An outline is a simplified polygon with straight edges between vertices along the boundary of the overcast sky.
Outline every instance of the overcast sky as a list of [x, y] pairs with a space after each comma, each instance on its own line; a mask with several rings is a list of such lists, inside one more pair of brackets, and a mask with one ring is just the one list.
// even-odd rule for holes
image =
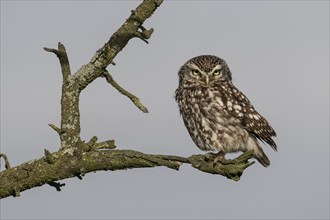
[[[95, 135], [101, 140], [115, 139], [119, 149], [132, 149], [150, 153], [186, 156], [202, 153], [192, 142], [182, 122], [173, 95], [178, 83], [177, 71], [189, 58], [203, 54], [214, 54], [226, 60], [233, 74], [234, 84], [247, 95], [259, 112], [267, 118], [279, 135], [275, 140], [278, 146], [278, 152], [274, 152], [269, 146], [263, 146], [272, 166], [265, 168], [258, 163], [247, 169], [238, 183], [220, 176], [207, 174], [194, 169], [188, 165], [183, 165], [179, 172], [165, 168], [141, 169], [87, 174], [82, 181], [75, 178], [60, 181], [67, 185], [59, 192], [47, 185], [22, 192], [19, 198], [11, 197], [1, 200], [1, 219], [23, 219], [146, 218], [261, 219], [329, 219], [329, 1], [165, 1], [152, 17], [146, 22], [145, 27], [155, 29], [148, 45], [134, 38], [115, 59], [116, 65], [108, 68], [118, 83], [139, 97], [149, 109], [149, 114], [142, 113], [125, 97], [121, 95], [103, 79], [97, 79], [81, 93], [81, 136], [86, 141]], [[73, 72], [90, 60], [93, 55], [121, 25], [140, 1], [1, 1], [1, 152], [7, 154], [12, 166], [43, 156], [44, 148], [57, 152], [59, 145], [59, 137], [47, 124], [52, 123], [59, 125], [60, 117], [61, 74], [58, 59], [53, 54], [43, 51], [43, 47], [56, 47], [60, 40], [66, 47]]]

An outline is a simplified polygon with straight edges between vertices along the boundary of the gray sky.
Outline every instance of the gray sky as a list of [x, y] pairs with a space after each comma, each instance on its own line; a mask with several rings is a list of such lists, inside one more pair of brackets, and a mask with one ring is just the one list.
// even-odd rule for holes
[[[214, 54], [226, 60], [233, 73], [234, 84], [247, 95], [258, 111], [266, 117], [278, 133], [276, 140], [279, 152], [274, 152], [267, 145], [263, 148], [273, 164], [267, 169], [257, 163], [246, 170], [239, 182], [234, 182], [223, 177], [200, 172], [187, 165], [183, 165], [179, 172], [162, 168], [93, 173], [86, 175], [82, 181], [76, 178], [61, 181], [67, 185], [59, 192], [47, 185], [23, 192], [20, 198], [7, 198], [1, 201], [1, 219], [108, 218], [206, 218], [309, 219], [329, 219], [329, 1], [166, 1], [146, 23], [145, 28], [153, 27], [155, 31], [148, 45], [137, 39], [132, 40], [115, 59], [117, 65], [108, 68], [118, 83], [138, 96], [150, 110], [150, 114], [143, 114], [125, 97], [120, 94], [102, 79], [98, 79], [81, 93], [81, 112], [82, 138], [88, 140], [95, 135], [101, 140], [115, 139], [119, 149], [133, 149], [149, 153], [169, 154], [185, 156], [202, 153], [193, 143], [184, 126], [173, 97], [178, 82], [177, 71], [184, 62], [195, 55]], [[59, 63], [54, 55], [43, 51], [41, 47], [55, 47], [60, 40], [66, 47], [73, 72], [90, 60], [96, 50], [101, 47], [125, 20], [141, 1], [1, 1], [1, 152], [8, 154], [12, 166], [43, 156], [44, 147], [55, 152], [59, 146], [59, 137], [47, 124], [60, 122], [60, 106], [61, 76]]]

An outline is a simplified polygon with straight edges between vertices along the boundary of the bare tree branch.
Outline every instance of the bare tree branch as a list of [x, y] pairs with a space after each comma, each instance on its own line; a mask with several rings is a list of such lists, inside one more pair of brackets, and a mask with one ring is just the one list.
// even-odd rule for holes
[[46, 184], [56, 188], [57, 192], [66, 185], [56, 181], [58, 181], [77, 176], [80, 180], [87, 173], [103, 170], [117, 170], [163, 166], [171, 169], [178, 170], [182, 163], [190, 164], [195, 168], [201, 171], [213, 174], [218, 174], [237, 181], [247, 167], [251, 166], [255, 162], [249, 162], [253, 155], [253, 151], [246, 152], [234, 160], [217, 162], [204, 155], [193, 155], [187, 158], [179, 156], [167, 155], [153, 155], [131, 150], [115, 150], [116, 146], [114, 140], [110, 140], [99, 142], [96, 136], [92, 137], [88, 142], [81, 140], [80, 133], [80, 124], [79, 97], [82, 90], [99, 77], [105, 77], [110, 84], [123, 94], [130, 98], [135, 105], [144, 112], [148, 111], [136, 96], [128, 92], [116, 83], [111, 76], [106, 70], [107, 66], [112, 63], [117, 54], [125, 47], [130, 39], [137, 37], [145, 42], [150, 38], [154, 30], [152, 28], [148, 30], [142, 26], [144, 21], [149, 18], [162, 2], [162, 0], [144, 0], [131, 14], [121, 27], [115, 32], [102, 48], [98, 50], [89, 63], [85, 64], [73, 74], [71, 74], [69, 60], [64, 45], [58, 42], [58, 49], [43, 48], [48, 52], [54, 53], [59, 59], [63, 76], [61, 106], [61, 124], [60, 128], [52, 124], [48, 125], [56, 131], [60, 138], [61, 142], [61, 148], [56, 152], [52, 153], [45, 149], [44, 152], [45, 156], [41, 158], [29, 161], [15, 167], [10, 167], [6, 154], [0, 154], [4, 158], [6, 165], [6, 170], [0, 171], [0, 198], [4, 198], [11, 195], [16, 196], [20, 196], [20, 192]]
[[65, 185], [59, 185], [54, 182], [72, 177], [76, 177], [80, 178], [88, 173], [104, 170], [121, 170], [137, 168], [149, 168], [162, 166], [178, 171], [182, 163], [190, 164], [196, 169], [213, 174], [219, 174], [233, 180], [238, 181], [244, 170], [255, 162], [247, 162], [253, 157], [253, 152], [246, 152], [236, 159], [226, 164], [218, 163], [214, 164], [213, 160], [209, 160], [205, 155], [193, 155], [187, 158], [183, 157], [167, 155], [158, 155], [146, 154], [138, 151], [128, 150], [97, 150], [91, 149], [90, 151], [78, 152], [71, 149], [64, 149], [54, 153], [48, 153], [42, 158], [24, 163], [18, 166], [7, 169], [0, 173], [0, 198], [4, 198], [10, 196], [19, 196], [21, 192], [36, 187], [41, 186], [47, 183], [52, 186], [55, 186], [56, 190]]
[[61, 67], [63, 79], [62, 87], [61, 108], [61, 128], [57, 128], [53, 123], [48, 125], [55, 130], [59, 134], [61, 141], [61, 148], [65, 148], [74, 146], [81, 142], [80, 135], [80, 120], [79, 101], [79, 97], [81, 90], [78, 89], [78, 84], [76, 79], [71, 74], [68, 57], [66, 51], [65, 47], [62, 43], [58, 43], [58, 49], [44, 48], [45, 51], [55, 53], [59, 59]]
[[52, 52], [52, 53], [56, 54], [59, 59], [61, 65], [63, 78], [65, 79], [69, 78], [68, 77], [71, 73], [68, 56], [67, 55], [66, 50], [64, 46], [64, 45], [59, 42], [58, 45], [58, 50], [44, 47], [44, 50], [48, 52]]
[[147, 113], [148, 113], [148, 109], [140, 102], [139, 98], [134, 95], [123, 88], [115, 81], [108, 71], [105, 71], [104, 74], [104, 76], [109, 84], [110, 84], [115, 88], [122, 94], [126, 96], [133, 102], [135, 106], [139, 108], [142, 112]]

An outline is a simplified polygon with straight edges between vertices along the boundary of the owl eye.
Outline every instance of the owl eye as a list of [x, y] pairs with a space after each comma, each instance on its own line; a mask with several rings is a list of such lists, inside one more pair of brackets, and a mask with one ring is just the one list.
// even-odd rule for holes
[[216, 69], [218, 70], [214, 70], [213, 75], [216, 76], [220, 75], [221, 71], [221, 69]]
[[194, 70], [193, 68], [192, 73], [194, 76], [199, 76], [201, 74], [199, 70], [195, 69]]

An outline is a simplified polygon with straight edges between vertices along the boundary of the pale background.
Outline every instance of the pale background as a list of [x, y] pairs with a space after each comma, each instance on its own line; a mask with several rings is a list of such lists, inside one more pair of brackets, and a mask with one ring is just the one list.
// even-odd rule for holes
[[[247, 169], [239, 183], [222, 177], [201, 172], [183, 164], [179, 172], [165, 168], [141, 169], [87, 174], [82, 181], [76, 178], [60, 181], [67, 185], [59, 192], [47, 185], [22, 192], [19, 198], [11, 197], [1, 200], [1, 219], [81, 219], [122, 218], [144, 219], [148, 218], [259, 219], [329, 219], [329, 1], [166, 1], [146, 23], [145, 28], [153, 27], [155, 31], [148, 45], [134, 38], [115, 59], [117, 65], [108, 68], [119, 84], [140, 97], [142, 101], [150, 110], [150, 114], [143, 114], [125, 97], [120, 94], [102, 79], [98, 79], [81, 94], [82, 139], [88, 140], [95, 135], [101, 140], [115, 139], [119, 149], [134, 149], [148, 153], [169, 154], [187, 156], [201, 152], [192, 142], [184, 126], [173, 97], [178, 82], [177, 73], [180, 66], [191, 57], [202, 54], [213, 54], [226, 59], [233, 73], [234, 84], [246, 94], [259, 112], [267, 118], [278, 133], [276, 140], [279, 151], [274, 153], [268, 146], [264, 148], [272, 163], [268, 169], [257, 163]], [[58, 135], [46, 125], [51, 123], [60, 124], [60, 108], [61, 75], [58, 59], [53, 54], [44, 52], [41, 47], [56, 47], [59, 40], [66, 46], [73, 72], [90, 60], [96, 50], [100, 48], [125, 20], [141, 1], [1, 1], [1, 152], [6, 153], [13, 167], [31, 159], [42, 157], [44, 148], [55, 151], [60, 147]], [[0, 166], [4, 169], [3, 159]]]

